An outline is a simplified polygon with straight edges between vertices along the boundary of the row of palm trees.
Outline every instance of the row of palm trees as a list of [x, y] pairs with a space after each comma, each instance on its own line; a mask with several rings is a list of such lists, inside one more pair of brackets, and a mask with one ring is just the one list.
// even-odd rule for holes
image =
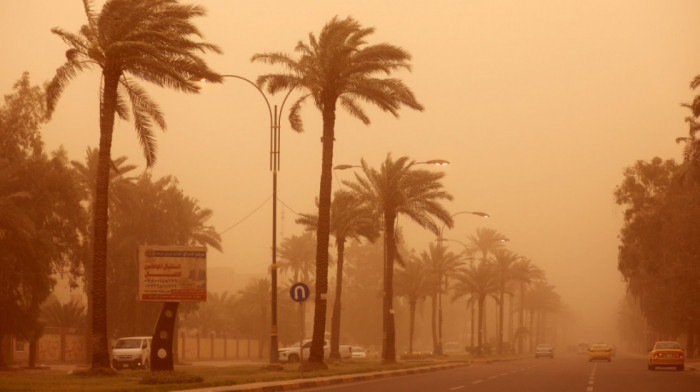
[[[221, 75], [210, 69], [199, 53], [208, 52], [220, 53], [218, 46], [199, 40], [201, 34], [191, 19], [206, 15], [201, 6], [180, 5], [176, 0], [108, 0], [97, 14], [90, 0], [83, 0], [87, 22], [76, 34], [57, 28], [52, 29], [69, 47], [64, 64], [60, 66], [47, 88], [47, 109], [49, 116], [55, 111], [58, 100], [68, 84], [79, 72], [98, 68], [102, 74], [100, 93], [100, 138], [93, 218], [93, 280], [92, 317], [93, 343], [92, 368], [109, 367], [106, 313], [106, 279], [108, 223], [107, 214], [112, 138], [115, 116], [129, 121], [129, 102], [135, 128], [149, 168], [156, 162], [156, 141], [153, 132], [154, 127], [166, 129], [165, 119], [157, 105], [137, 83], [136, 78], [188, 93], [197, 93], [200, 88], [195, 81], [204, 78], [213, 82], [221, 82]], [[370, 121], [359, 102], [368, 102], [397, 117], [400, 106], [423, 110], [411, 91], [400, 79], [376, 77], [400, 70], [410, 70], [410, 54], [401, 48], [387, 44], [367, 45], [366, 39], [375, 29], [363, 27], [353, 18], [342, 19], [334, 17], [317, 36], [310, 34], [308, 43], [299, 42], [295, 49], [301, 56], [297, 59], [285, 53], [267, 53], [254, 55], [251, 60], [285, 66], [289, 72], [261, 75], [257, 82], [271, 93], [294, 89], [301, 94], [291, 107], [289, 118], [293, 129], [300, 132], [304, 129], [299, 112], [306, 101], [311, 100], [323, 116], [323, 147], [317, 230], [315, 310], [313, 340], [309, 362], [323, 367], [323, 347], [328, 276], [328, 249], [330, 233], [331, 178], [336, 108], [338, 104], [367, 125]], [[389, 226], [396, 216], [387, 215], [385, 220]], [[388, 358], [393, 358], [393, 349], [388, 342]], [[391, 292], [384, 307], [391, 309]], [[393, 249], [389, 249], [389, 262], [393, 263]], [[392, 279], [390, 269], [386, 279]]]
[[[93, 208], [92, 263], [92, 368], [109, 367], [106, 315], [107, 311], [106, 288], [109, 188], [112, 138], [115, 116], [128, 120], [131, 116], [149, 168], [156, 163], [156, 143], [153, 127], [166, 128], [164, 116], [142, 87], [135, 83], [137, 79], [189, 93], [197, 93], [200, 88], [195, 81], [203, 78], [215, 82], [221, 82], [221, 75], [210, 69], [199, 54], [205, 52], [220, 52], [217, 46], [198, 40], [202, 36], [191, 20], [206, 14], [202, 7], [181, 5], [176, 0], [107, 0], [100, 13], [94, 12], [91, 0], [83, 0], [87, 22], [76, 34], [57, 28], [51, 30], [69, 45], [64, 64], [60, 66], [47, 88], [47, 108], [49, 115], [55, 110], [59, 98], [68, 84], [79, 72], [96, 68], [102, 72], [100, 94], [100, 140]], [[423, 109], [411, 90], [400, 79], [389, 77], [393, 72], [410, 69], [411, 56], [405, 49], [385, 43], [368, 46], [367, 39], [375, 30], [371, 27], [363, 27], [355, 19], [333, 17], [322, 29], [319, 35], [309, 34], [308, 42], [300, 41], [295, 48], [298, 58], [281, 52], [256, 54], [250, 60], [285, 67], [286, 72], [264, 74], [257, 79], [257, 84], [272, 93], [296, 90], [300, 95], [290, 108], [289, 120], [294, 131], [304, 131], [300, 113], [304, 103], [311, 101], [322, 114], [322, 165], [317, 217], [313, 222], [316, 232], [314, 325], [308, 367], [324, 367], [323, 345], [326, 319], [330, 236], [335, 235], [337, 249], [342, 249], [345, 239], [353, 236], [337, 227], [332, 228], [332, 171], [336, 110], [338, 105], [367, 125], [371, 121], [360, 104], [368, 102], [397, 117], [402, 105], [417, 110]], [[396, 222], [400, 213], [437, 235], [439, 224], [452, 227], [452, 217], [439, 202], [452, 199], [439, 182], [443, 174], [414, 168], [414, 162], [405, 157], [394, 160], [389, 155], [378, 171], [362, 162], [363, 175], [346, 184], [358, 198], [354, 202], [380, 216], [385, 243], [382, 358], [385, 363], [396, 362], [393, 279], [395, 259], [403, 263], [396, 246]], [[489, 264], [484, 253], [482, 262], [474, 266], [476, 273], [483, 273]], [[342, 279], [342, 260], [339, 256], [339, 275]], [[339, 284], [336, 301], [340, 309]]]
[[[393, 309], [393, 278], [389, 271], [397, 273], [397, 294], [407, 299], [410, 311], [409, 351], [411, 351], [416, 305], [426, 297], [431, 297], [432, 315], [433, 346], [435, 354], [442, 355], [442, 296], [453, 282], [453, 301], [466, 296], [472, 307], [478, 307], [478, 344], [470, 343], [481, 353], [483, 345], [483, 333], [485, 300], [492, 296], [499, 306], [498, 352], [502, 352], [504, 339], [503, 327], [505, 296], [515, 297], [515, 288], [520, 288], [520, 330], [524, 330], [525, 290], [528, 285], [544, 281], [544, 273], [529, 260], [504, 248], [505, 236], [492, 229], [479, 229], [468, 241], [463, 252], [455, 255], [440, 240], [418, 255], [398, 251], [400, 244], [396, 229], [395, 217], [401, 212], [437, 233], [437, 226], [429, 224], [431, 216], [439, 216], [445, 224], [451, 223], [450, 216], [437, 201], [451, 197], [442, 190], [439, 180], [444, 173], [415, 169], [414, 163], [404, 156], [394, 161], [389, 154], [379, 170], [372, 169], [363, 161], [361, 174], [356, 174], [354, 181], [344, 181], [349, 190], [336, 191], [331, 205], [330, 230], [336, 241], [337, 260], [335, 286], [335, 300], [331, 322], [331, 354], [334, 359], [338, 355], [345, 241], [349, 239], [374, 241], [382, 230], [385, 242], [383, 304], [385, 318], [388, 312], [391, 318], [383, 320], [383, 361], [390, 361], [392, 337], [394, 312], [386, 309]], [[296, 223], [304, 224], [309, 231], [301, 236], [295, 236], [283, 241], [280, 250], [280, 271], [293, 274], [294, 281], [311, 279], [310, 247], [311, 235], [317, 231], [318, 216], [303, 213]], [[547, 310], [555, 310], [558, 298], [549, 285], [553, 305]], [[386, 216], [394, 217], [391, 224], [386, 225]], [[399, 267], [393, 268], [393, 259], [399, 260]], [[521, 332], [518, 351], [523, 351]], [[476, 263], [476, 255], [481, 256], [480, 262]]]

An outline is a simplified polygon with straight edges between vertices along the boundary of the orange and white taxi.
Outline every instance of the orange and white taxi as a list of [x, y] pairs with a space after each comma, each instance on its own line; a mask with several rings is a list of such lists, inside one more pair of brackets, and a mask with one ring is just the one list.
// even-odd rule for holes
[[683, 350], [678, 342], [672, 341], [657, 341], [649, 354], [648, 370], [654, 370], [659, 366], [675, 367], [678, 371], [684, 371], [685, 357]]

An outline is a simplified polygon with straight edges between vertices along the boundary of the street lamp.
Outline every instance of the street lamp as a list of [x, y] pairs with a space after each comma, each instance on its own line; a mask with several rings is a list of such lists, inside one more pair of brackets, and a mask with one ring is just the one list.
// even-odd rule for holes
[[[442, 330], [443, 316], [441, 296], [441, 290], [437, 290], [438, 300], [438, 323], [437, 340], [436, 355], [442, 355]], [[486, 219], [490, 217], [490, 215], [486, 213], [478, 211], [460, 211], [451, 215], [450, 218], [462, 214], [470, 214], [474, 215], [479, 216]], [[436, 240], [442, 247], [442, 241], [447, 240], [443, 238], [443, 232], [447, 224], [443, 224], [443, 225], [438, 232], [438, 235]], [[465, 251], [466, 253], [467, 246], [461, 242], [456, 240], [448, 240], [450, 241], [454, 241], [459, 243], [465, 247]], [[442, 286], [442, 281], [438, 283]], [[473, 310], [472, 312], [472, 318], [473, 316]]]
[[[272, 252], [271, 275], [271, 319], [270, 342], [270, 367], [276, 368], [280, 368], [278, 348], [277, 309], [277, 269], [276, 260], [277, 202], [277, 174], [280, 169], [280, 148], [281, 144], [280, 129], [280, 122], [282, 110], [287, 99], [294, 88], [293, 86], [284, 97], [280, 106], [279, 111], [276, 104], [273, 111], [267, 96], [258, 85], [246, 78], [236, 75], [226, 74], [221, 76], [243, 80], [253, 86], [260, 93], [264, 100], [268, 110], [270, 123], [270, 170], [272, 174]], [[206, 79], [203, 78], [199, 81], [206, 82]]]

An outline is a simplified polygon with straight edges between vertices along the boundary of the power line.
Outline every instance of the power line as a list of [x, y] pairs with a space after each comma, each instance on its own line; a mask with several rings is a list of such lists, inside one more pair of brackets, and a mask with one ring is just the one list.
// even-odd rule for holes
[[[273, 196], [270, 196], [260, 204], [244, 217], [233, 224], [217, 234], [221, 235], [228, 231], [232, 229], [246, 220], [266, 204]], [[278, 201], [285, 207], [293, 213], [298, 216], [300, 214], [290, 207], [280, 199], [278, 197]]]
[[221, 235], [240, 224], [241, 223], [246, 220], [252, 215], [265, 205], [272, 197], [273, 196], [270, 196], [266, 199], [258, 206], [248, 214], [244, 217], [230, 226], [219, 233], [219, 235]]

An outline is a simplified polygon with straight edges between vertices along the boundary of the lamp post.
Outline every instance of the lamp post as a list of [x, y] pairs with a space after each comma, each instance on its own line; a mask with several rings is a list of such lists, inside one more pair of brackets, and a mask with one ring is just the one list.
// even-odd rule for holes
[[[443, 313], [441, 297], [441, 292], [440, 287], [437, 291], [438, 313], [438, 323], [437, 340], [436, 355], [443, 355], [442, 344], [442, 335]], [[460, 211], [455, 213], [450, 216], [451, 218], [457, 215], [464, 214], [470, 214], [474, 215], [479, 216], [486, 219], [490, 217], [490, 215], [486, 213], [478, 211]], [[446, 224], [443, 225], [438, 232], [438, 236], [436, 240], [442, 247], [442, 241], [444, 241], [443, 234]], [[467, 246], [459, 241], [455, 241], [463, 245], [466, 252]], [[438, 285], [442, 287], [442, 282], [441, 280]], [[445, 284], [447, 283], [447, 279], [445, 276]], [[442, 276], [438, 278], [442, 280]], [[473, 317], [473, 310], [472, 312], [472, 319]]]
[[[272, 173], [272, 234], [271, 279], [271, 308], [270, 353], [269, 364], [271, 368], [280, 368], [278, 348], [277, 307], [277, 267], [276, 258], [277, 204], [277, 174], [280, 169], [280, 149], [281, 145], [280, 128], [280, 122], [282, 110], [287, 99], [294, 88], [291, 88], [284, 97], [280, 106], [279, 111], [277, 105], [271, 106], [268, 98], [259, 86], [250, 80], [241, 76], [229, 74], [225, 74], [220, 76], [225, 77], [238, 79], [246, 82], [253, 86], [260, 93], [264, 100], [269, 113], [270, 129], [270, 170]], [[205, 82], [205, 78], [199, 80]]]

